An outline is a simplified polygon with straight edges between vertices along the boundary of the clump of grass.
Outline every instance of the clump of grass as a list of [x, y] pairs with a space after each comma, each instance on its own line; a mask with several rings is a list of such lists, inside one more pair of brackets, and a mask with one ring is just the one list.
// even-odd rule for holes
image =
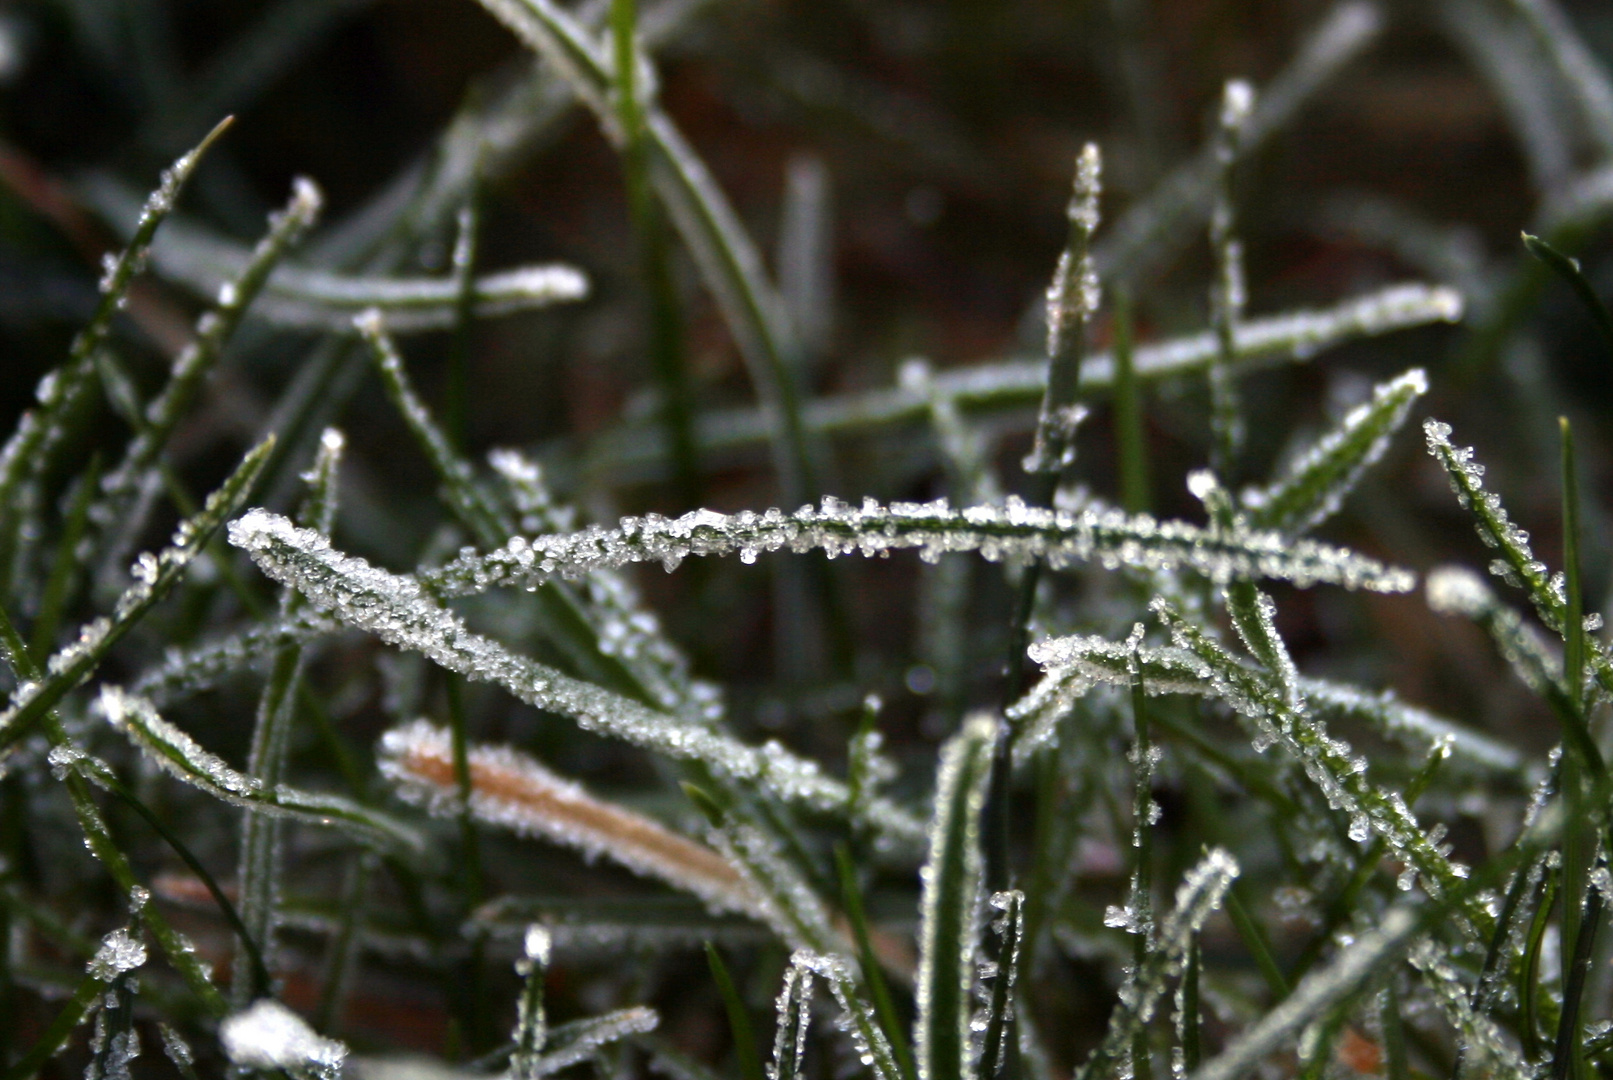
[[[1488, 569], [1526, 605], [1453, 564], [1396, 549], [1395, 498], [1371, 480], [1424, 400], [1515, 338], [1540, 272], [1560, 276], [1613, 348], [1597, 285], [1567, 253], [1609, 201], [1554, 195], [1512, 281], [1470, 298], [1437, 281], [1376, 288], [1313, 310], [1249, 315], [1239, 223], [1240, 165], [1382, 27], [1375, 6], [1341, 4], [1265, 92], [1229, 81], [1207, 147], [1104, 230], [1100, 147], [1079, 151], [1063, 252], [1047, 268], [1042, 355], [938, 371], [913, 363], [892, 388], [814, 396], [805, 373], [829, 323], [781, 294], [738, 213], [658, 98], [654, 49], [689, 12], [481, 0], [546, 65], [517, 94], [474, 101], [447, 131], [435, 169], [410, 174], [384, 234], [313, 233], [322, 198], [304, 179], [250, 250], [175, 216], [181, 192], [226, 135], [222, 124], [166, 172], [108, 264], [92, 314], [0, 450], [0, 932], [0, 1066], [7, 1080], [82, 1067], [97, 1080], [148, 1072], [543, 1078], [586, 1063], [602, 1074], [793, 1080], [845, 1073], [885, 1080], [1234, 1080], [1254, 1074], [1575, 1078], [1613, 1066], [1606, 937], [1613, 656], [1585, 582], [1603, 574], [1600, 508], [1582, 498], [1585, 441], [1565, 416], [1555, 430], [1561, 560], [1554, 572], [1449, 423], [1424, 420], [1428, 465], [1496, 557]], [[473, 458], [468, 449], [466, 351], [478, 321], [585, 299], [589, 278], [566, 264], [479, 272], [484, 185], [574, 97], [619, 154], [647, 302], [656, 399], [599, 437]], [[1285, 612], [1310, 604], [1360, 619], [1370, 602], [1474, 623], [1555, 730], [1532, 742], [1409, 703], [1380, 677], [1388, 638], [1342, 633], [1324, 649], [1286, 632]], [[1302, 430], [1261, 482], [1260, 370], [1462, 316], [1469, 301], [1481, 308], [1464, 369], [1428, 364], [1377, 381], [1323, 430]], [[1478, 56], [1526, 38], [1551, 65], [1507, 84], [1548, 77], [1596, 154], [1608, 153], [1610, 79], [1549, 0], [1489, 7], [1455, 0], [1440, 10]], [[211, 377], [283, 335], [318, 333], [252, 443], [198, 495], [179, 450]], [[886, 663], [849, 613], [867, 600], [827, 559], [916, 560], [925, 665]], [[716, 489], [720, 454], [760, 441], [784, 505], [587, 517], [647, 466], [686, 499]], [[119, 318], [145, 265], [210, 297], [156, 391], [129, 364]], [[1145, 269], [1203, 225], [1213, 268], [1206, 324], [1165, 340], [1132, 340]], [[773, 568], [776, 638], [822, 655], [779, 664], [778, 687], [713, 682], [713, 652], [740, 648], [714, 580], [752, 587]], [[837, 498], [832, 439], [923, 427], [945, 491], [914, 501], [872, 473], [858, 503]], [[742, 359], [755, 407], [696, 411], [681, 250]], [[405, 334], [454, 331], [446, 421], [418, 383]], [[437, 494], [380, 507], [360, 463], [382, 453], [414, 460]], [[1152, 421], [1192, 448], [1188, 504], [1159, 496]], [[372, 997], [430, 999], [443, 1024], [427, 1036], [368, 1021]], [[384, 449], [343, 398], [373, 376], [405, 441]], [[665, 621], [642, 595], [641, 564], [701, 579]], [[454, 222], [448, 273], [418, 274], [400, 254]], [[934, 701], [921, 729], [879, 700], [897, 682]], [[1098, 348], [1106, 283], [1126, 296], [1110, 351]], [[81, 195], [115, 220], [128, 200], [108, 184]], [[755, 1023], [773, 1000], [771, 1056]]]

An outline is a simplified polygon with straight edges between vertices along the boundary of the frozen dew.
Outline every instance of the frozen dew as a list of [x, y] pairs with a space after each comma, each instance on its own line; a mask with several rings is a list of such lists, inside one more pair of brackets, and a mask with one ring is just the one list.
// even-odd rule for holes
[[297, 1074], [309, 1073], [330, 1080], [338, 1075], [348, 1050], [345, 1044], [319, 1035], [299, 1016], [275, 1000], [266, 998], [257, 1001], [244, 1010], [226, 1017], [219, 1025], [219, 1041], [231, 1064], [248, 1069], [282, 1069]]
[[549, 963], [553, 940], [551, 932], [540, 924], [532, 924], [526, 931], [523, 938], [523, 951], [527, 959], [538, 965], [546, 967]]
[[145, 945], [125, 928], [118, 928], [105, 936], [95, 954], [86, 966], [87, 973], [103, 983], [110, 983], [120, 975], [142, 966], [147, 961], [147, 951]]

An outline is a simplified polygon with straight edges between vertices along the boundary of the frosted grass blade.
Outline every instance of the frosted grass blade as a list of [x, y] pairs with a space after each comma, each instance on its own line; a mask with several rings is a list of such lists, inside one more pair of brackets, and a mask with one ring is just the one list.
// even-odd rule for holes
[[94, 370], [94, 357], [105, 341], [114, 315], [120, 310], [134, 277], [142, 270], [156, 231], [173, 209], [179, 195], [211, 145], [220, 138], [231, 122], [228, 118], [217, 125], [194, 149], [179, 158], [163, 174], [158, 188], [146, 199], [127, 247], [109, 261], [99, 285], [100, 299], [88, 322], [73, 340], [66, 363], [42, 379], [37, 390], [37, 407], [24, 413], [11, 437], [0, 448], [0, 596], [6, 592], [16, 528], [27, 509], [17, 503], [27, 477], [36, 476], [45, 468], [65, 433], [63, 424], [87, 387]]
[[282, 1070], [297, 1080], [337, 1080], [349, 1050], [344, 1043], [318, 1035], [302, 1018], [273, 998], [263, 998], [225, 1018], [219, 1025], [218, 1038], [227, 1059], [238, 1068], [252, 1070]]
[[32, 1080], [65, 1045], [85, 1016], [107, 989], [128, 972], [138, 968], [146, 962], [146, 950], [137, 933], [132, 935], [125, 927], [107, 934], [87, 966], [87, 972], [65, 1005], [28, 1051], [1, 1074], [4, 1080]]
[[1168, 981], [1181, 973], [1193, 940], [1214, 909], [1218, 907], [1240, 870], [1235, 860], [1225, 851], [1216, 847], [1187, 873], [1177, 890], [1173, 909], [1163, 922], [1153, 947], [1127, 980], [1103, 1038], [1076, 1074], [1076, 1080], [1099, 1080], [1112, 1074], [1111, 1070], [1132, 1045], [1135, 1037], [1153, 1018]]
[[421, 577], [440, 596], [468, 595], [497, 587], [533, 587], [547, 581], [640, 562], [658, 562], [672, 570], [686, 557], [738, 554], [745, 563], [766, 552], [823, 550], [830, 558], [849, 553], [882, 558], [893, 550], [916, 548], [927, 562], [948, 552], [975, 551], [989, 561], [1023, 565], [1039, 560], [1056, 569], [1093, 561], [1107, 568], [1188, 569], [1221, 583], [1237, 577], [1288, 579], [1302, 588], [1321, 583], [1381, 592], [1405, 592], [1415, 584], [1411, 574], [1341, 548], [1264, 531], [1210, 529], [1095, 505], [1078, 511], [1029, 506], [1011, 495], [1004, 506], [951, 507], [947, 502], [880, 504], [868, 498], [858, 507], [827, 496], [818, 507], [724, 514], [702, 509], [672, 520], [656, 515], [624, 518], [615, 530], [595, 526], [573, 534], [517, 538], [490, 554], [467, 554]]
[[544, 985], [550, 960], [551, 940], [549, 932], [542, 926], [533, 923], [526, 931], [523, 943], [523, 955], [515, 962], [516, 973], [522, 978], [522, 989], [518, 1002], [517, 1020], [514, 1032], [515, 1048], [510, 1057], [510, 1074], [513, 1080], [534, 1080], [541, 1075], [537, 1066], [548, 1038], [547, 1021], [544, 998]]
[[859, 993], [852, 966], [846, 958], [835, 955], [798, 953], [805, 963], [828, 982], [841, 1010], [860, 1062], [873, 1071], [874, 1080], [903, 1080], [908, 1074], [904, 1073], [874, 1010]]
[[990, 998], [984, 1019], [985, 1026], [980, 1059], [980, 1075], [987, 1078], [1001, 1076], [1009, 1058], [1009, 1047], [1016, 1019], [1014, 1005], [1016, 985], [1020, 973], [1022, 949], [1024, 942], [1024, 916], [1025, 894], [1017, 889], [993, 894], [990, 905], [994, 913], [992, 928], [1000, 940]]
[[412, 829], [376, 811], [338, 796], [306, 792], [240, 773], [194, 742], [191, 737], [160, 716], [151, 704], [113, 685], [103, 685], [97, 705], [109, 723], [129, 737], [153, 762], [169, 774], [224, 801], [253, 811], [346, 830], [363, 842], [394, 853], [419, 854], [426, 850], [424, 839]]
[[1245, 491], [1240, 500], [1253, 525], [1293, 535], [1304, 535], [1337, 511], [1364, 471], [1381, 457], [1394, 433], [1403, 424], [1414, 401], [1427, 391], [1427, 379], [1422, 369], [1413, 369], [1375, 388], [1371, 400], [1351, 410], [1336, 427], [1289, 464], [1279, 478], [1264, 488]]
[[[762, 908], [738, 873], [717, 853], [640, 814], [590, 795], [580, 785], [558, 776], [527, 755], [507, 746], [476, 746], [469, 749], [470, 813], [482, 822], [571, 847], [591, 861], [601, 856], [701, 899], [711, 910], [757, 915]], [[397, 785], [398, 795], [440, 816], [453, 817], [461, 811], [450, 732], [420, 720], [384, 735], [378, 756], [381, 774]]]
[[1563, 85], [1568, 88], [1579, 110], [1586, 129], [1603, 157], [1613, 155], [1613, 83], [1605, 66], [1592, 51], [1554, 0], [1509, 0], [1508, 6], [1522, 16]]
[[1208, 370], [1211, 405], [1211, 468], [1220, 475], [1232, 477], [1245, 431], [1234, 371], [1236, 356], [1236, 324], [1241, 320], [1246, 300], [1246, 292], [1241, 241], [1237, 238], [1234, 187], [1235, 172], [1254, 105], [1254, 89], [1248, 82], [1234, 79], [1224, 85], [1217, 130], [1212, 144], [1216, 165], [1216, 189], [1210, 217], [1210, 242], [1215, 261], [1215, 272], [1211, 290], [1211, 327], [1217, 341], [1217, 355]]
[[[681, 760], [703, 762], [724, 780], [764, 786], [785, 802], [842, 815], [852, 812], [849, 788], [823, 774], [815, 763], [798, 757], [774, 742], [756, 749], [715, 729], [691, 727], [635, 701], [515, 654], [497, 642], [469, 631], [455, 615], [437, 604], [415, 578], [388, 573], [333, 549], [326, 538], [259, 509], [230, 524], [230, 542], [246, 550], [266, 574], [307, 594], [312, 602], [348, 624], [375, 634], [384, 641], [423, 654], [445, 668], [476, 681], [493, 682], [527, 703], [577, 720], [583, 729], [606, 734]], [[866, 800], [866, 822], [873, 834], [901, 850], [917, 844], [923, 829], [911, 815], [884, 797]]]
[[133, 570], [134, 583], [119, 597], [111, 617], [100, 617], [82, 628], [77, 640], [50, 657], [45, 678], [18, 689], [9, 708], [0, 713], [0, 760], [69, 692], [87, 678], [117, 641], [167, 594], [220, 525], [241, 507], [273, 449], [274, 441], [271, 436], [248, 453], [232, 475], [207, 500], [200, 513], [180, 523], [169, 546], [155, 556], [145, 552], [137, 561]]
[[614, 1011], [558, 1027], [551, 1031], [549, 1040], [550, 1050], [537, 1058], [530, 1066], [530, 1075], [541, 1078], [595, 1057], [601, 1049], [614, 1043], [655, 1030], [659, 1024], [659, 1016], [653, 1009], [639, 1006]]
[[[1459, 503], [1473, 514], [1477, 531], [1486, 545], [1497, 550], [1501, 556], [1490, 564], [1490, 573], [1525, 591], [1543, 622], [1552, 630], [1566, 637], [1567, 602], [1562, 577], [1548, 574], [1546, 565], [1535, 557], [1529, 545], [1529, 535], [1510, 520], [1497, 494], [1483, 490], [1483, 466], [1473, 461], [1473, 448], [1458, 448], [1450, 442], [1451, 426], [1431, 419], [1423, 424], [1429, 452], [1446, 470]], [[1586, 636], [1586, 661], [1603, 689], [1613, 693], [1613, 659], [1595, 637]]]
[[231, 675], [258, 665], [282, 647], [293, 644], [306, 644], [335, 630], [338, 624], [321, 612], [307, 608], [288, 620], [271, 619], [253, 624], [240, 631], [188, 649], [171, 648], [161, 662], [148, 667], [129, 683], [128, 689], [161, 707], [213, 687]]
[[156, 466], [173, 430], [188, 411], [206, 376], [213, 370], [246, 313], [277, 264], [317, 219], [324, 199], [314, 182], [300, 177], [293, 181], [293, 193], [285, 208], [270, 217], [268, 231], [254, 249], [238, 275], [220, 285], [215, 304], [197, 321], [193, 338], [174, 361], [165, 388], [142, 410], [141, 423], [118, 465], [103, 478], [101, 500], [91, 509], [92, 518], [103, 531], [126, 515], [146, 473]]
[[[1434, 898], [1463, 895], [1468, 869], [1451, 861], [1410, 812], [1400, 794], [1378, 788], [1364, 777], [1365, 764], [1346, 743], [1331, 734], [1282, 688], [1279, 677], [1256, 672], [1240, 663], [1162, 601], [1153, 606], [1179, 647], [1187, 649], [1208, 665], [1218, 690], [1217, 695], [1254, 723], [1256, 746], [1279, 742], [1303, 767], [1308, 778], [1317, 786], [1333, 808], [1349, 816], [1351, 838], [1363, 843], [1374, 833], [1384, 837], [1398, 857], [1415, 868], [1425, 888]], [[1472, 926], [1482, 937], [1492, 930], [1493, 919], [1484, 906], [1470, 902], [1461, 909]], [[1275, 634], [1264, 628], [1270, 615], [1256, 620], [1255, 635]]]
[[[1023, 463], [1027, 472], [1044, 475], [1042, 486], [1052, 485], [1074, 459], [1076, 430], [1087, 410], [1077, 402], [1089, 323], [1096, 316], [1100, 298], [1100, 286], [1090, 250], [1099, 219], [1101, 160], [1097, 144], [1087, 143], [1077, 157], [1074, 189], [1067, 209], [1068, 237], [1047, 291], [1046, 308], [1048, 371], [1032, 451]], [[1039, 505], [1051, 500], [1037, 497], [1031, 500]]]
[[1520, 1057], [1494, 1020], [1475, 1011], [1470, 1000], [1468, 983], [1457, 969], [1447, 951], [1425, 937], [1414, 943], [1407, 956], [1409, 963], [1419, 974], [1431, 997], [1458, 1033], [1465, 1067], [1476, 1068], [1478, 1075], [1493, 1076], [1507, 1080], [1522, 1080], [1535, 1074]]
[[[1322, 309], [1296, 311], [1242, 322], [1236, 329], [1237, 370], [1241, 374], [1286, 361], [1303, 362], [1346, 342], [1430, 324], [1461, 321], [1464, 309], [1462, 293], [1447, 287], [1410, 283], [1387, 287]], [[963, 411], [1002, 410], [1036, 404], [1045, 392], [1046, 358], [977, 363], [937, 373], [928, 384], [818, 398], [802, 406], [802, 422], [810, 434], [836, 434], [866, 431], [895, 424], [923, 421], [940, 400]], [[1214, 332], [1203, 332], [1136, 347], [1133, 358], [1136, 379], [1146, 382], [1199, 375], [1218, 353]], [[601, 439], [589, 453], [589, 471], [597, 473], [641, 472], [661, 459], [663, 449], [634, 428], [622, 428]], [[698, 427], [701, 450], [708, 453], [766, 442], [769, 430], [766, 415], [752, 409], [711, 412], [702, 417]], [[1114, 354], [1099, 351], [1088, 356], [1081, 367], [1081, 391], [1086, 396], [1113, 389], [1117, 377]]]
[[971, 997], [975, 975], [976, 913], [984, 878], [980, 828], [999, 721], [982, 713], [966, 720], [960, 733], [944, 746], [937, 776], [935, 810], [929, 833], [929, 853], [923, 873], [919, 969], [916, 986], [915, 1059], [919, 1080], [964, 1080], [972, 1074]]
[[813, 987], [813, 973], [802, 955], [796, 954], [786, 969], [783, 985], [775, 1002], [776, 1017], [775, 1034], [772, 1057], [767, 1070], [768, 1080], [802, 1080], [804, 1059], [811, 1015], [811, 999]]
[[894, 1071], [890, 1080], [914, 1080], [916, 1072], [910, 1049], [872, 942], [861, 890], [858, 886], [856, 867], [848, 848], [837, 844], [835, 852], [843, 905], [857, 946], [857, 955], [878, 1026], [890, 1048]]
[[[271, 959], [275, 952], [275, 924], [282, 864], [280, 820], [272, 816], [248, 813], [242, 817], [238, 876], [241, 914], [247, 940], [256, 941]], [[268, 678], [259, 698], [246, 774], [271, 788], [281, 784], [290, 743], [295, 703], [302, 678], [303, 652], [300, 642], [290, 642], [274, 651]], [[336, 511], [337, 471], [345, 443], [340, 432], [329, 428], [322, 434], [320, 449], [306, 478], [309, 488], [300, 515], [303, 524], [327, 534], [332, 530]], [[279, 615], [284, 622], [292, 621], [307, 603], [295, 590], [283, 590]], [[244, 979], [231, 984], [235, 1007], [243, 1008], [251, 1001]]]

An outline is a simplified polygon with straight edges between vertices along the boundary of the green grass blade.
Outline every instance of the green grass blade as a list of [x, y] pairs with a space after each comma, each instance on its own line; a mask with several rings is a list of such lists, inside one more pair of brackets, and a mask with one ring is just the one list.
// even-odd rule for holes
[[723, 1001], [729, 1022], [734, 1054], [742, 1080], [765, 1080], [764, 1068], [749, 1013], [717, 948], [709, 940], [705, 946], [708, 965]]
[[776, 1025], [772, 1058], [767, 1072], [768, 1080], [802, 1080], [807, 1038], [810, 1027], [813, 972], [799, 957], [793, 957], [785, 973], [784, 982], [776, 1001]]
[[1564, 254], [1545, 240], [1525, 232], [1521, 237], [1527, 250], [1568, 284], [1591, 316], [1609, 353], [1609, 358], [1613, 360], [1613, 318], [1582, 271], [1579, 261]]
[[1147, 438], [1144, 426], [1142, 392], [1136, 369], [1133, 346], [1134, 322], [1130, 290], [1122, 287], [1115, 290], [1114, 301], [1115, 338], [1113, 349], [1115, 423], [1118, 448], [1121, 496], [1121, 504], [1128, 513], [1139, 514], [1147, 512], [1151, 504]]
[[[800, 350], [785, 318], [783, 304], [765, 273], [760, 257], [734, 211], [699, 158], [669, 118], [651, 101], [642, 103], [647, 167], [652, 185], [704, 277], [745, 360], [754, 387], [768, 416], [783, 498], [793, 506], [812, 496], [815, 467], [805, 436], [791, 362]], [[569, 13], [549, 0], [482, 0], [483, 6], [512, 29], [529, 46], [558, 68], [619, 146], [625, 140], [612, 97], [613, 67], [590, 35]]]
[[938, 774], [934, 816], [930, 825], [929, 850], [924, 877], [915, 1034], [915, 1057], [918, 1080], [967, 1080], [971, 1053], [969, 1027], [976, 954], [975, 907], [984, 872], [980, 841], [980, 823], [999, 724], [988, 716], [976, 716], [944, 747]]
[[873, 948], [861, 890], [858, 886], [856, 868], [848, 848], [841, 844], [836, 846], [835, 855], [844, 908], [857, 948], [857, 958], [880, 1026], [893, 1051], [902, 1080], [914, 1080], [916, 1073], [911, 1051], [881, 966]]
[[998, 939], [996, 968], [985, 1018], [985, 1028], [978, 1068], [980, 1077], [992, 1078], [1004, 1075], [1010, 1061], [1015, 1020], [1013, 1003], [1021, 968], [1025, 925], [1024, 918], [1025, 894], [1018, 890], [996, 893], [991, 899], [991, 906], [995, 913], [992, 928]]

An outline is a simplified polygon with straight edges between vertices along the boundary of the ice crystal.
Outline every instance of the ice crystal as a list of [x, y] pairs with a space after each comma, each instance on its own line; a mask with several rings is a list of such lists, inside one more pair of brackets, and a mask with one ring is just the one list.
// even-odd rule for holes
[[[757, 915], [762, 907], [733, 867], [716, 853], [639, 814], [589, 795], [580, 785], [557, 776], [530, 757], [510, 747], [475, 746], [468, 753], [471, 786], [470, 811], [480, 820], [529, 836], [538, 836], [582, 852], [589, 860], [600, 856], [698, 897], [715, 910]], [[460, 806], [450, 732], [423, 719], [388, 732], [381, 741], [379, 760], [381, 773], [398, 786], [399, 795], [445, 817], [457, 816]]]
[[110, 983], [118, 976], [142, 966], [147, 960], [147, 946], [125, 928], [119, 928], [104, 936], [96, 953], [88, 963], [86, 969], [91, 976], [105, 983]]
[[277, 1001], [266, 998], [257, 1001], [244, 1010], [227, 1016], [219, 1025], [219, 1042], [231, 1064], [248, 1069], [283, 1069], [298, 1075], [311, 1075], [327, 1080], [335, 1080], [349, 1051], [344, 1043], [320, 1036], [300, 1017]]
[[875, 1080], [900, 1080], [903, 1075], [889, 1041], [858, 985], [852, 965], [842, 956], [797, 950], [792, 958], [792, 963], [800, 963], [827, 982], [841, 1009], [843, 1025], [851, 1035], [860, 1063], [872, 1069]]

